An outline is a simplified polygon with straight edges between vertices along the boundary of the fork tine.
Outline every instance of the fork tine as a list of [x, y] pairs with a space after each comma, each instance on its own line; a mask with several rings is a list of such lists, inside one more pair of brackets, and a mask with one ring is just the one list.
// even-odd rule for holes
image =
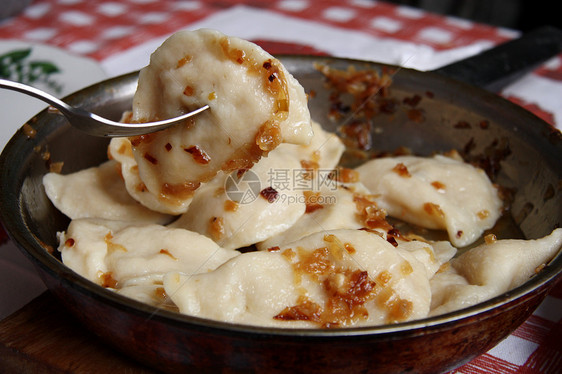
[[67, 104], [55, 97], [34, 87], [4, 79], [0, 79], [0, 88], [4, 88], [26, 94], [41, 100], [55, 107], [65, 116], [72, 126], [91, 135], [101, 137], [118, 137], [142, 135], [161, 130], [165, 128], [181, 122], [190, 117], [209, 109], [209, 105], [205, 105], [197, 109], [177, 117], [159, 121], [144, 123], [138, 123], [130, 124], [113, 121], [82, 109], [73, 107]]

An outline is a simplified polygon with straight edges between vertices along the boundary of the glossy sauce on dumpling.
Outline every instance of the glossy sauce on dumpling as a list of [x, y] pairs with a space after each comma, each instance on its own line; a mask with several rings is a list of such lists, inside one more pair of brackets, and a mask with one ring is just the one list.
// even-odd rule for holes
[[137, 90], [134, 97], [131, 122], [144, 122], [174, 117], [207, 104], [211, 109], [187, 120], [185, 124], [171, 127], [159, 132], [130, 138], [141, 179], [150, 193], [178, 204], [192, 196], [202, 183], [210, 180], [220, 171], [228, 172], [250, 167], [262, 157], [282, 143], [308, 144], [312, 136], [307, 99], [303, 89], [278, 60], [253, 43], [212, 30], [203, 29], [194, 31], [180, 31], [168, 38], [151, 56], [150, 64], [141, 70]]
[[314, 234], [291, 243], [287, 243], [272, 251], [249, 252], [236, 257], [209, 273], [187, 276], [177, 272], [169, 273], [164, 279], [164, 287], [182, 313], [236, 323], [284, 327], [337, 327], [384, 324], [410, 320], [425, 317], [429, 310], [430, 296], [429, 281], [424, 265], [408, 251], [396, 251], [395, 247], [375, 233], [359, 230], [334, 230]]

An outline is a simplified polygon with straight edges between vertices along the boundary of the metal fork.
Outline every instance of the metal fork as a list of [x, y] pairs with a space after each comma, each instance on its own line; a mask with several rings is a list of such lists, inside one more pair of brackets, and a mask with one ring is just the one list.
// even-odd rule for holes
[[188, 118], [209, 109], [209, 105], [206, 105], [183, 115], [169, 119], [159, 121], [143, 123], [123, 123], [110, 120], [80, 108], [73, 107], [69, 105], [48, 93], [33, 87], [24, 84], [3, 79], [0, 79], [0, 88], [7, 89], [23, 93], [41, 100], [49, 104], [59, 110], [67, 119], [72, 126], [91, 135], [101, 137], [120, 137], [141, 135], [161, 130], [175, 124], [179, 123]]

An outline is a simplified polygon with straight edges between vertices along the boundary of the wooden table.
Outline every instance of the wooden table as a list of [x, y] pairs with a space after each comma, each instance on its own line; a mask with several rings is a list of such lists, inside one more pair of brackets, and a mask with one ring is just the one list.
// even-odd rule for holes
[[115, 374], [128, 373], [148, 374], [157, 372], [142, 366], [136, 362], [129, 359], [84, 328], [76, 319], [60, 306], [56, 299], [47, 291], [36, 298], [24, 307], [0, 322], [0, 373], [104, 373], [110, 371]]

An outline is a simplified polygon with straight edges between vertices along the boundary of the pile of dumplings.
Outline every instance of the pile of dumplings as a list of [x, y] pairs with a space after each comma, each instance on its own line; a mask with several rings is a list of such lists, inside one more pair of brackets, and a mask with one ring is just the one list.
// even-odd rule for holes
[[[474, 245], [502, 215], [503, 204], [495, 187], [483, 171], [467, 163], [454, 153], [429, 157], [405, 156], [371, 159], [353, 170], [338, 167], [345, 147], [341, 140], [310, 118], [305, 91], [279, 61], [253, 43], [206, 29], [176, 32], [153, 53], [149, 65], [141, 71], [131, 111], [124, 114], [123, 122], [143, 122], [173, 117], [207, 103], [210, 109], [188, 120], [185, 124], [148, 135], [111, 139], [106, 163], [71, 174], [48, 173], [44, 178], [45, 191], [53, 204], [71, 220], [67, 230], [57, 234], [63, 263], [82, 276], [117, 293], [151, 305], [189, 315], [237, 324], [294, 328], [336, 328], [397, 323], [446, 313], [482, 302], [524, 283], [562, 247], [562, 228], [538, 240], [500, 240], [487, 233], [482, 244]], [[389, 222], [388, 217], [432, 230], [444, 230], [449, 240], [435, 241], [402, 233]]]

